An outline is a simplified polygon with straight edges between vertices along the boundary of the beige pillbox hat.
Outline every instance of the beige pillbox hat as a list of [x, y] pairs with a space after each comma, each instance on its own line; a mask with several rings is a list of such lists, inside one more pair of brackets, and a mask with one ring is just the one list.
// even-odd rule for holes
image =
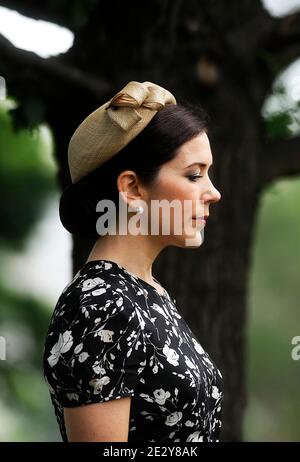
[[155, 115], [159, 111], [169, 104], [176, 104], [175, 98], [169, 91], [158, 85], [148, 81], [144, 82], [130, 81], [125, 87], [112, 98], [90, 114], [78, 127], [71, 138], [68, 149], [68, 161], [72, 183], [75, 183], [99, 167], [117, 153], [135, 137], [139, 134]]

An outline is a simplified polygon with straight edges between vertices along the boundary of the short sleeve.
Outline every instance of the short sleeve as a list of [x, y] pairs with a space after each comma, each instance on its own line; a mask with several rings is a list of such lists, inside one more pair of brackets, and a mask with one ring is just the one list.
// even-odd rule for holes
[[143, 328], [145, 324], [138, 309], [128, 297], [118, 292], [105, 288], [84, 292], [78, 307], [78, 312], [65, 330], [56, 335], [56, 342], [47, 361], [48, 369], [52, 370], [50, 387], [54, 390], [57, 401], [64, 407], [74, 407], [86, 404], [105, 401], [120, 398], [124, 396], [134, 395], [135, 388], [146, 365], [146, 346]]

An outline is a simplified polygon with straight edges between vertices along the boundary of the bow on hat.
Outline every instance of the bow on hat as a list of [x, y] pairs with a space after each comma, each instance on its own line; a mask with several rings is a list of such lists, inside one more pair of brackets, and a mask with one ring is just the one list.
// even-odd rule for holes
[[129, 130], [143, 118], [138, 109], [142, 107], [147, 108], [153, 111], [159, 111], [169, 104], [176, 104], [176, 101], [173, 95], [167, 90], [151, 82], [145, 82], [141, 83], [136, 81], [131, 81], [118, 93], [111, 99], [105, 109], [110, 119], [125, 131]]

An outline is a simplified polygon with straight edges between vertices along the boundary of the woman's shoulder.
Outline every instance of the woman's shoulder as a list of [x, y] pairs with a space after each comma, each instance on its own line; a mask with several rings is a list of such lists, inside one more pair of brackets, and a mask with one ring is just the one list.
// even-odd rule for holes
[[140, 324], [142, 318], [139, 307], [133, 294], [134, 288], [123, 274], [108, 264], [101, 264], [85, 264], [76, 274], [71, 281], [64, 289], [58, 299], [51, 317], [46, 338], [49, 345], [52, 343], [52, 338], [71, 330], [80, 334], [85, 330], [89, 330], [101, 322], [108, 323], [108, 319], [114, 325], [120, 324], [125, 325], [130, 321], [132, 326]]
[[[45, 374], [49, 384], [55, 389], [60, 401], [68, 406], [72, 404], [73, 394], [70, 390], [76, 391], [76, 405], [80, 402], [85, 403], [88, 397], [89, 402], [98, 401], [101, 385], [110, 383], [112, 387], [117, 383], [119, 388], [106, 387], [105, 391], [112, 391], [110, 396], [128, 394], [145, 365], [146, 345], [144, 333], [145, 323], [130, 294], [131, 288], [124, 275], [111, 266], [102, 264], [89, 264], [82, 267], [64, 291], [55, 309], [45, 343], [43, 362]], [[95, 379], [95, 373], [103, 371], [99, 366], [100, 360], [105, 362], [108, 366], [105, 377], [106, 382], [102, 384], [102, 379]], [[137, 366], [137, 372], [133, 374], [133, 365]], [[68, 398], [71, 392], [72, 398]]]
[[88, 305], [94, 305], [98, 307], [104, 306], [106, 308], [113, 304], [117, 306], [125, 304], [126, 308], [134, 307], [134, 301], [138, 292], [138, 289], [127, 276], [118, 265], [105, 261], [90, 261], [85, 263], [77, 272], [73, 278], [62, 291], [58, 299], [53, 314], [55, 318], [63, 314], [65, 318], [69, 315], [74, 315], [74, 310], [77, 312], [80, 308], [84, 309]]

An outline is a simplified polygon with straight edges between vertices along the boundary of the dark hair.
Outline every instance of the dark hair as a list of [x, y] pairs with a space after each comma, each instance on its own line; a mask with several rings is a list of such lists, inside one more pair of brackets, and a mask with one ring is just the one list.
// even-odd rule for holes
[[195, 106], [188, 102], [182, 100], [175, 105], [168, 105], [156, 114], [142, 131], [120, 151], [101, 166], [74, 184], [70, 185], [64, 190], [60, 200], [59, 211], [61, 221], [64, 227], [71, 233], [82, 237], [99, 238], [96, 228], [96, 222], [100, 215], [96, 211], [96, 205], [100, 199], [110, 199], [118, 206], [119, 192], [117, 186], [117, 179], [120, 173], [125, 170], [133, 170], [146, 187], [154, 184], [160, 168], [165, 163], [174, 158], [182, 145], [204, 131], [208, 132], [209, 117], [206, 111], [199, 105]]

